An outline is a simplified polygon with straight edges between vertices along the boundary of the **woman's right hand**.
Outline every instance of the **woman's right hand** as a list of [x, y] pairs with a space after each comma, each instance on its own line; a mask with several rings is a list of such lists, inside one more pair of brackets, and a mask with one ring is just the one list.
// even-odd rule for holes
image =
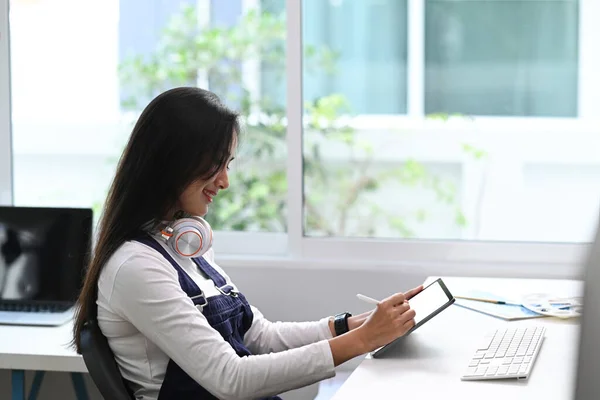
[[379, 303], [374, 311], [362, 325], [359, 330], [366, 347], [369, 352], [385, 345], [402, 336], [414, 326], [415, 312], [410, 306], [403, 293], [397, 293], [383, 300]]
[[337, 366], [355, 357], [375, 350], [391, 342], [404, 334], [414, 326], [415, 311], [411, 309], [404, 293], [397, 293], [385, 299], [378, 304], [376, 308], [367, 319], [363, 322], [361, 326], [345, 334], [333, 338], [329, 340], [334, 363]]

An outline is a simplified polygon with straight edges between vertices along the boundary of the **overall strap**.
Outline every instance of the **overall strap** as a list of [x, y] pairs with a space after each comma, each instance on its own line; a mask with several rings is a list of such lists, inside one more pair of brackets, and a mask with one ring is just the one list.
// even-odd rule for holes
[[227, 284], [226, 279], [215, 269], [202, 257], [197, 257], [192, 259], [196, 264], [200, 270], [214, 282], [216, 288], [222, 293], [228, 295], [235, 293], [232, 286]]
[[226, 281], [224, 277], [217, 271], [202, 257], [197, 257], [192, 259], [201, 271], [211, 279], [217, 286], [221, 287], [226, 285]]
[[177, 272], [180, 285], [183, 291], [191, 298], [195, 305], [205, 306], [207, 303], [204, 293], [173, 258], [154, 238], [149, 235], [145, 235], [134, 239], [134, 240], [148, 246], [157, 251], [174, 267]]

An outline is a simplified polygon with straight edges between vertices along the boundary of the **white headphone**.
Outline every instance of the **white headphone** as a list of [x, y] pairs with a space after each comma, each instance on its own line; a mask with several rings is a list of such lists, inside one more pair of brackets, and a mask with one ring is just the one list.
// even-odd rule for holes
[[168, 246], [178, 255], [182, 257], [189, 258], [200, 257], [212, 247], [213, 236], [211, 227], [202, 217], [186, 215], [182, 218], [176, 218], [164, 228], [160, 230], [161, 237], [165, 240]]

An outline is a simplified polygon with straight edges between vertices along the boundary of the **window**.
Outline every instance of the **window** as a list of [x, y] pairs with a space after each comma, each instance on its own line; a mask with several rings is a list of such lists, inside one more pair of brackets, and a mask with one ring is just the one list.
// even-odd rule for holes
[[11, 113], [10, 112], [10, 102], [8, 84], [10, 82], [9, 63], [9, 53], [8, 32], [8, 9], [5, 4], [0, 1], [0, 204], [5, 205], [12, 203], [12, 166], [10, 124]]
[[[272, 65], [277, 67], [284, 82], [285, 40], [285, 13], [273, 15], [242, 1], [153, 1], [141, 0], [80, 2], [75, 0], [10, 0], [13, 165], [14, 177], [13, 195], [15, 205], [64, 206], [94, 207], [98, 216], [121, 151], [139, 112], [156, 94], [171, 87], [185, 85], [208, 87], [248, 118], [239, 155], [242, 165], [233, 165], [232, 179], [238, 189], [223, 192], [208, 218], [216, 230], [284, 232], [286, 228], [285, 128], [281, 123], [286, 110], [258, 96], [253, 74], [262, 52], [271, 51]], [[257, 118], [264, 113], [268, 118]]]
[[114, 168], [116, 158], [121, 150], [122, 137], [126, 134], [126, 126], [120, 121], [117, 74], [118, 4], [114, 2], [82, 2], [71, 0], [10, 0], [10, 38], [13, 186], [12, 194], [15, 205], [60, 206], [91, 207], [101, 203]]
[[425, 10], [425, 52], [426, 56], [425, 91], [425, 109], [427, 113], [457, 113], [469, 115], [506, 116], [577, 117], [578, 41], [578, 0], [506, 1], [476, 1], [460, 2], [444, 0], [427, 0]]
[[288, 262], [340, 260], [345, 265], [370, 263], [378, 265], [498, 265], [519, 272], [524, 266], [545, 268], [576, 265], [596, 224], [600, 192], [596, 183], [600, 177], [598, 105], [600, 101], [600, 52], [598, 47], [600, 2], [589, 0], [452, 1], [448, 0], [187, 0], [99, 0], [82, 4], [76, 0], [0, 0], [0, 202], [20, 205], [93, 206], [98, 215], [120, 153], [141, 108], [156, 94], [175, 85], [196, 85], [213, 90], [244, 116], [245, 131], [231, 177], [232, 186], [213, 206], [207, 218], [219, 232], [216, 251], [247, 263], [247, 255], [276, 255]]
[[[303, 41], [338, 53], [332, 70], [317, 68], [309, 71], [310, 61], [305, 57], [303, 90], [306, 122], [304, 129], [304, 226], [307, 237], [453, 239], [542, 242], [586, 242], [594, 232], [600, 195], [600, 159], [589, 149], [597, 146], [600, 128], [579, 111], [586, 99], [577, 91], [594, 83], [594, 91], [600, 91], [600, 85], [588, 75], [581, 76], [580, 53], [597, 60], [600, 54], [598, 47], [580, 45], [582, 38], [590, 40], [600, 31], [584, 19], [577, 0], [467, 1], [431, 0], [402, 2], [387, 0], [314, 2], [304, 1]], [[392, 98], [407, 99], [413, 105], [411, 113], [402, 107], [391, 107]], [[316, 69], [324, 91], [315, 93], [311, 76]], [[392, 57], [391, 48], [408, 49], [408, 58]], [[327, 22], [317, 25], [312, 16]], [[362, 96], [353, 97], [354, 87]]]
[[[303, 78], [304, 84], [304, 96], [308, 98], [317, 98], [327, 96], [332, 93], [342, 94], [352, 106], [352, 111], [358, 114], [405, 114], [407, 110], [407, 0], [353, 1], [305, 0], [303, 4], [304, 22], [303, 38], [305, 74]], [[283, 99], [279, 86], [270, 83], [263, 86], [263, 91], [278, 99]], [[271, 10], [277, 11], [269, 1], [263, 1], [263, 6], [268, 5]]]

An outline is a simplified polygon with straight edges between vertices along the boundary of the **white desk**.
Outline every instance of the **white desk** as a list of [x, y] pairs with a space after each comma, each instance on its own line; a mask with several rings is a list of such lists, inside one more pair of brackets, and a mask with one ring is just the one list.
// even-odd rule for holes
[[[532, 399], [555, 400], [570, 400], [573, 396], [578, 348], [579, 321], [542, 318], [509, 322], [454, 305], [438, 315], [407, 337], [405, 342], [383, 359], [366, 358], [336, 393], [333, 400], [405, 398], [422, 399], [445, 399], [528, 400]], [[475, 348], [487, 331], [503, 326], [531, 325], [542, 324], [547, 328], [540, 352], [528, 380], [461, 381], [460, 377], [466, 368]], [[582, 294], [582, 283], [577, 281], [474, 278], [442, 278], [451, 292], [458, 294], [460, 288], [472, 288], [491, 291], [506, 296], [527, 294], [535, 292], [569, 296]], [[429, 277], [426, 282], [436, 278]]]
[[87, 373], [87, 369], [81, 356], [68, 346], [72, 336], [71, 332], [72, 324], [68, 323], [58, 327], [39, 327], [0, 325], [0, 369], [12, 370], [12, 400], [25, 400], [24, 370], [37, 371], [28, 399], [35, 399], [45, 371], [52, 371], [71, 372], [71, 376], [78, 400], [83, 400], [88, 398], [81, 373]]

